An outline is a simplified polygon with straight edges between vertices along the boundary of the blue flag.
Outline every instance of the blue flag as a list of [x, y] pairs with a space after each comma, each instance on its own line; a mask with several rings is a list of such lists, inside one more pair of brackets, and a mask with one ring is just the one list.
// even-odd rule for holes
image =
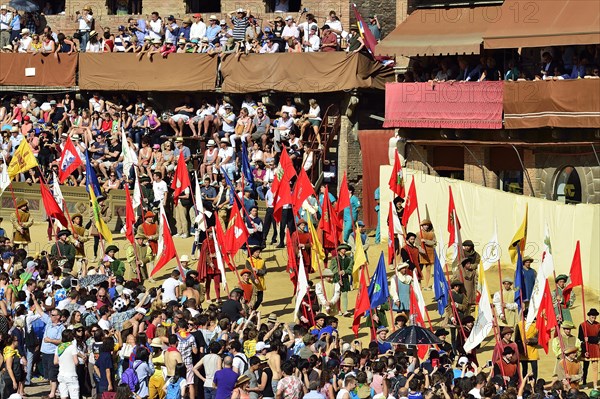
[[433, 285], [434, 289], [434, 298], [437, 302], [438, 306], [438, 313], [443, 316], [449, 300], [449, 291], [450, 291], [442, 266], [434, 248], [434, 281]]
[[376, 307], [388, 302], [389, 295], [389, 291], [387, 282], [387, 278], [385, 261], [383, 252], [382, 252], [375, 272], [371, 279], [371, 282], [368, 289], [368, 293], [372, 309], [376, 308]]
[[230, 198], [229, 205], [233, 205], [234, 200], [235, 200], [237, 204], [239, 209], [242, 210], [243, 205], [241, 201], [237, 195], [236, 194], [235, 188], [232, 182], [225, 171], [225, 169], [221, 168], [222, 173], [230, 190]]
[[523, 265], [522, 256], [520, 248], [520, 245], [516, 245], [517, 257], [517, 261], [514, 278], [514, 287], [515, 293], [514, 300], [518, 305], [519, 311], [522, 307], [521, 298], [521, 290], [523, 286], [524, 280]]
[[89, 152], [86, 149], [86, 190], [89, 194], [89, 187], [92, 186], [94, 191], [94, 193], [97, 197], [102, 195], [97, 177], [95, 171], [91, 165]]
[[254, 191], [255, 188], [254, 179], [251, 166], [248, 157], [247, 145], [245, 141], [242, 142], [242, 147], [241, 166], [242, 172], [245, 179], [245, 183], [249, 185]]

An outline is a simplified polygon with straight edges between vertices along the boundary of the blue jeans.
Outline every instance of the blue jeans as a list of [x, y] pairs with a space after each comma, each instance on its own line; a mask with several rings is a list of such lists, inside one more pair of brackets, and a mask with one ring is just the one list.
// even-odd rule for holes
[[26, 349], [26, 357], [27, 361], [26, 372], [26, 376], [25, 385], [30, 385], [31, 383], [31, 379], [33, 376], [34, 359], [35, 353], [31, 351], [28, 349]]
[[216, 388], [214, 388], [204, 387], [204, 398], [207, 399], [215, 399], [216, 397]]
[[89, 40], [89, 31], [81, 31], [80, 45], [80, 49], [82, 53], [86, 52], [86, 47]]

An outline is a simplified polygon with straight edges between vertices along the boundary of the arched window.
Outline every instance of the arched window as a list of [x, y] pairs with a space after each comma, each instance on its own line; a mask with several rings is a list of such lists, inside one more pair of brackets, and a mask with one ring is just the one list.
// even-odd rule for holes
[[581, 181], [576, 169], [572, 166], [567, 166], [563, 168], [556, 174], [553, 193], [556, 201], [562, 202], [568, 204], [573, 203], [571, 204], [581, 203], [582, 199], [582, 192]]

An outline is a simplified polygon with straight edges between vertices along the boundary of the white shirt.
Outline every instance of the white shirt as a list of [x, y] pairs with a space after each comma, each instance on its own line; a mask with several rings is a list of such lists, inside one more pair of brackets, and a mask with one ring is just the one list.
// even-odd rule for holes
[[102, 330], [109, 331], [111, 328], [111, 323], [109, 320], [101, 319], [98, 322], [98, 324], [101, 328]]
[[473, 387], [468, 393], [477, 399], [481, 399], [481, 389], [476, 387]]
[[291, 24], [293, 25], [291, 26], [286, 25], [284, 28], [282, 32], [282, 37], [294, 37], [298, 38], [299, 36], [299, 31], [295, 24]]
[[235, 114], [232, 112], [227, 114], [223, 115], [223, 123], [222, 127], [223, 131], [227, 133], [231, 133], [235, 131]]
[[90, 31], [93, 18], [93, 16], [88, 14], [89, 15], [83, 16], [82, 16], [78, 19], [79, 23], [78, 29], [82, 31]]
[[[171, 31], [166, 27], [165, 30], [165, 40], [172, 40], [176, 45], [178, 38], [172, 31]], [[178, 25], [175, 23], [173, 23], [169, 26], [175, 31], [178, 29]]]
[[232, 368], [238, 371], [238, 374], [242, 374], [242, 369], [244, 373], [245, 372], [249, 369], [249, 366], [248, 361], [246, 356], [243, 352], [239, 352], [233, 357], [232, 366]]
[[204, 22], [200, 21], [192, 24], [190, 30], [190, 40], [195, 39], [200, 39], [206, 36], [206, 25]]
[[101, 51], [101, 43], [99, 42], [96, 43], [88, 42], [86, 46], [86, 52], [95, 53], [100, 53]]
[[163, 303], [167, 303], [174, 300], [177, 301], [176, 291], [175, 293], [176, 288], [182, 284], [179, 280], [172, 278], [174, 277], [169, 277], [162, 285], [162, 291], [163, 289], [162, 298]]
[[18, 52], [21, 53], [26, 53], [32, 41], [32, 38], [29, 36], [22, 38], [19, 41]]
[[8, 12], [4, 15], [0, 14], [0, 29], [2, 30], [6, 30], [10, 29], [10, 23], [12, 19], [12, 13], [10, 12]]
[[154, 200], [157, 201], [162, 201], [168, 191], [168, 188], [166, 183], [163, 179], [158, 182], [153, 182], [153, 186]]
[[[333, 21], [328, 20], [324, 23], [327, 25], [333, 30], [340, 31], [340, 32], [343, 31], [342, 25], [340, 21], [339, 20]], [[339, 34], [338, 35], [339, 37]]]
[[256, 110], [257, 104], [252, 100], [248, 102], [245, 99], [242, 103], [241, 108], [245, 108], [248, 110], [249, 116], [253, 117], [256, 113]]
[[304, 46], [304, 51], [307, 52], [318, 52], [320, 48], [320, 40], [319, 35], [315, 34], [313, 35], [309, 35], [308, 41], [310, 45]]
[[[218, 156], [221, 160], [223, 166], [224, 165], [234, 163], [234, 152], [233, 148], [228, 146], [226, 149], [220, 148], [218, 152]], [[227, 163], [223, 163], [224, 160], [229, 157], [230, 159]]]
[[[76, 368], [76, 364], [74, 361], [74, 356], [77, 356], [78, 351], [75, 343], [70, 344], [58, 358], [59, 362], [59, 372], [61, 376], [66, 377], [77, 377]], [[58, 347], [56, 353], [58, 356]]]
[[268, 53], [272, 54], [280, 52], [279, 51], [279, 44], [277, 43], [272, 43], [271, 47], [267, 46], [269, 45], [265, 43], [265, 45], [261, 48], [260, 53]]
[[150, 21], [149, 26], [148, 33], [149, 31], [149, 37], [152, 39], [160, 39], [163, 37], [160, 33], [162, 26], [162, 21], [159, 17], [156, 21]]

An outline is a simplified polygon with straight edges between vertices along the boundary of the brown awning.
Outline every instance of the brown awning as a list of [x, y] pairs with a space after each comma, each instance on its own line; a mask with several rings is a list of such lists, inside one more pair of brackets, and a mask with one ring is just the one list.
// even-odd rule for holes
[[151, 61], [145, 55], [139, 59], [137, 54], [109, 53], [96, 54], [88, 53], [81, 53], [79, 57], [79, 87], [84, 90], [116, 90], [139, 91], [208, 91], [215, 90], [217, 67], [217, 57], [204, 54], [170, 54], [165, 58], [156, 53]]
[[0, 86], [36, 86], [71, 87], [75, 86], [76, 81], [75, 77], [78, 57], [76, 53], [70, 55], [61, 53], [48, 55], [36, 54], [4, 53], [0, 53]]
[[552, 46], [565, 45], [580, 45], [600, 43], [600, 1], [596, 0], [533, 0], [524, 2], [520, 0], [506, 0], [502, 6], [500, 15], [495, 22], [489, 24], [489, 28], [484, 34], [484, 48], [491, 49]]
[[414, 56], [427, 56], [465, 54], [479, 54], [484, 32], [488, 29], [489, 19], [495, 17], [499, 11], [499, 7], [479, 7], [475, 8], [421, 9], [415, 11], [391, 33], [375, 47], [377, 55]]
[[295, 53], [232, 55], [226, 56], [221, 63], [221, 72], [223, 77], [222, 90], [228, 93], [240, 93], [257, 92], [271, 90], [283, 92], [312, 93], [331, 92], [361, 88], [373, 88], [383, 90], [386, 82], [391, 82], [394, 78], [393, 69], [386, 67], [362, 54], [347, 54], [343, 52], [321, 53]]
[[525, 129], [545, 127], [576, 128], [600, 128], [600, 79], [579, 79], [575, 80], [541, 81], [504, 82], [504, 121], [506, 129]]

